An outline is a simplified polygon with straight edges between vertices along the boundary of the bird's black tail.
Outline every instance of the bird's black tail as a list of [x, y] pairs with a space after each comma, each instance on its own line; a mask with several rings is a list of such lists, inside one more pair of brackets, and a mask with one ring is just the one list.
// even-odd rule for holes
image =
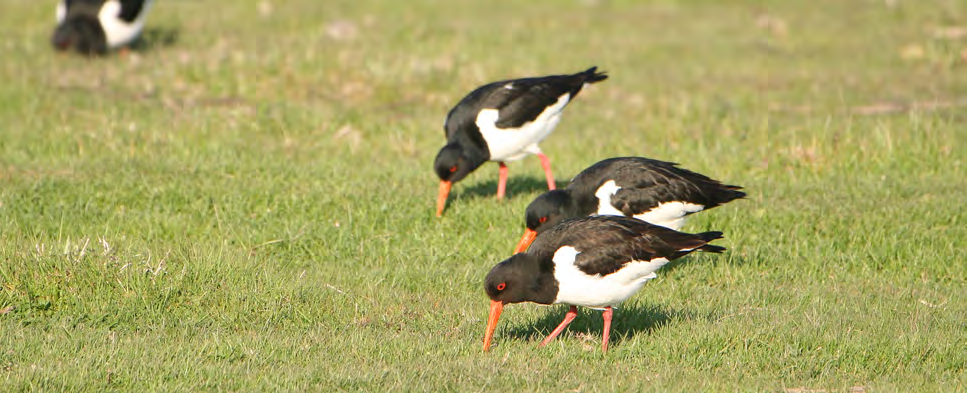
[[722, 204], [732, 201], [732, 200], [744, 198], [747, 194], [743, 191], [739, 191], [744, 187], [732, 185], [723, 185], [723, 189], [719, 196], [719, 203]]
[[[712, 231], [695, 234], [702, 238], [706, 242], [710, 242], [714, 240], [723, 238], [723, 233], [718, 231]], [[708, 244], [706, 244], [694, 250], [699, 251], [714, 253], [721, 253], [727, 249], [724, 247]]]
[[604, 71], [600, 72], [596, 72], [597, 68], [598, 67], [594, 66], [583, 72], [574, 75], [583, 77], [583, 83], [595, 83], [607, 79], [608, 75]]

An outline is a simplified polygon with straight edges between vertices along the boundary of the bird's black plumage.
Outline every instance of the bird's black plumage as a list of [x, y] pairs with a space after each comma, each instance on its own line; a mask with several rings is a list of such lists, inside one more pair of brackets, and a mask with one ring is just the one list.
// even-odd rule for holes
[[695, 234], [680, 232], [635, 219], [617, 216], [593, 216], [568, 220], [539, 235], [526, 253], [534, 255], [539, 259], [551, 259], [556, 251], [564, 246], [570, 246], [580, 251], [573, 263], [577, 268], [588, 275], [606, 275], [616, 272], [631, 261], [649, 261], [658, 258], [673, 260], [694, 251], [702, 251], [716, 253], [722, 252], [726, 248], [708, 244], [711, 241], [722, 237], [722, 232], [706, 232]]
[[52, 46], [59, 50], [67, 50], [72, 49], [83, 54], [94, 55], [106, 54], [113, 47], [130, 43], [139, 35], [144, 16], [151, 0], [113, 0], [118, 5], [116, 14], [105, 13], [105, 6], [109, 4], [110, 0], [62, 0], [58, 7], [58, 25], [51, 39]]
[[[500, 113], [495, 125], [501, 129], [514, 129], [533, 121], [546, 109], [554, 104], [565, 94], [569, 94], [569, 100], [573, 100], [585, 84], [598, 82], [606, 79], [608, 75], [596, 71], [597, 67], [592, 67], [585, 71], [569, 75], [557, 75], [497, 81], [477, 88], [462, 99], [448, 114], [444, 127], [447, 143], [435, 160], [435, 169], [438, 176], [445, 181], [458, 181], [491, 158], [489, 146], [476, 122], [478, 116], [484, 109], [496, 109]], [[456, 167], [455, 171], [449, 170]]]
[[656, 277], [655, 272], [670, 261], [695, 251], [719, 253], [726, 249], [708, 243], [723, 236], [720, 232], [707, 232], [696, 234], [683, 233], [635, 219], [618, 216], [592, 216], [568, 220], [538, 235], [532, 246], [525, 252], [517, 254], [493, 267], [485, 280], [485, 290], [491, 299], [491, 307], [484, 339], [484, 351], [488, 350], [499, 318], [505, 304], [529, 301], [544, 304], [562, 303], [571, 305], [563, 321], [540, 344], [545, 345], [559, 335], [577, 315], [577, 306], [601, 308], [604, 325], [601, 348], [607, 352], [613, 307], [631, 297], [648, 281]]
[[65, 9], [64, 19], [58, 25], [50, 41], [55, 49], [62, 50], [73, 49], [79, 53], [89, 55], [97, 55], [106, 53], [108, 49], [106, 34], [99, 20], [98, 15], [105, 0], [64, 0], [63, 5]]
[[540, 258], [532, 254], [519, 253], [495, 266], [485, 280], [485, 290], [492, 299], [508, 303], [517, 303], [527, 301], [542, 304], [553, 304], [559, 290], [558, 283], [554, 277], [554, 263], [548, 258]]
[[118, 17], [123, 20], [130, 23], [134, 22], [140, 15], [145, 6], [145, 0], [118, 0], [121, 4], [121, 10]]
[[[556, 103], [563, 94], [570, 94], [569, 99], [573, 100], [585, 84], [598, 82], [607, 79], [607, 74], [596, 72], [596, 67], [592, 67], [585, 71], [570, 75], [558, 75], [498, 81], [479, 87], [462, 99], [448, 114], [445, 129], [448, 139], [454, 134], [477, 128], [475, 122], [480, 111], [484, 109], [497, 109], [500, 113], [496, 125], [500, 128], [516, 128], [534, 120], [548, 107]], [[509, 84], [514, 88], [506, 88]]]
[[610, 198], [610, 206], [629, 217], [644, 213], [666, 202], [683, 202], [703, 206], [706, 210], [745, 196], [740, 186], [727, 185], [701, 174], [684, 169], [674, 163], [640, 157], [620, 157], [603, 160], [589, 167], [576, 176], [565, 189], [550, 191], [536, 198], [525, 211], [525, 223], [528, 228], [540, 232], [552, 227], [563, 220], [598, 213], [599, 201], [595, 194], [607, 181], [614, 181], [619, 190]]
[[[721, 253], [725, 248], [707, 243], [723, 237], [721, 232], [707, 232], [692, 234], [680, 232], [632, 218], [617, 216], [591, 216], [567, 220], [549, 230], [542, 232], [527, 251], [517, 254], [495, 266], [485, 280], [485, 289], [492, 299], [511, 303], [525, 301], [549, 304], [557, 297], [558, 283], [554, 277], [555, 271], [554, 255], [563, 247], [572, 247], [579, 252], [574, 261], [574, 266], [588, 276], [613, 274], [632, 261], [650, 261], [661, 258], [671, 261], [695, 251]], [[506, 282], [506, 286], [502, 291], [496, 286]]]

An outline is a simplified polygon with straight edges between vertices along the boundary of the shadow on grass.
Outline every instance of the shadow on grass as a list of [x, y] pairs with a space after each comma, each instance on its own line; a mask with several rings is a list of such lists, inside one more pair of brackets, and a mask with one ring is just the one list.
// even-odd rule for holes
[[[71, 50], [66, 52], [67, 53], [79, 54], [90, 59], [101, 59], [117, 57], [118, 54], [127, 51], [142, 53], [174, 45], [177, 41], [179, 36], [179, 32], [177, 28], [156, 27], [146, 27], [138, 38], [129, 44], [101, 53], [81, 53], [75, 50]], [[62, 50], [57, 52], [64, 53]]]
[[146, 27], [139, 38], [130, 45], [131, 51], [142, 53], [171, 46], [177, 42], [180, 34], [178, 28], [164, 27]]
[[[618, 344], [625, 339], [640, 334], [650, 335], [673, 320], [689, 320], [702, 318], [687, 311], [677, 310], [670, 310], [664, 307], [643, 305], [635, 303], [624, 307], [620, 306], [615, 309], [614, 316], [612, 320], [612, 331], [610, 340], [611, 344]], [[538, 320], [527, 325], [511, 327], [505, 332], [509, 337], [539, 343], [563, 320], [569, 306], [554, 306]], [[584, 332], [599, 339], [603, 333], [603, 321], [601, 315], [602, 311], [579, 307], [578, 316], [556, 340], [562, 339], [573, 339], [572, 334]]]
[[664, 278], [663, 275], [667, 275], [676, 270], [680, 267], [693, 264], [704, 265], [709, 265], [708, 268], [710, 268], [716, 264], [721, 263], [730, 263], [734, 264], [734, 258], [730, 258], [727, 254], [730, 250], [726, 250], [721, 254], [698, 252], [694, 252], [685, 256], [669, 262], [658, 271], [658, 279]]
[[[505, 198], [510, 199], [514, 199], [521, 195], [528, 196], [535, 193], [539, 194], [547, 191], [547, 185], [546, 180], [542, 177], [523, 176], [517, 177], [513, 176], [509, 176]], [[495, 197], [497, 188], [497, 174], [494, 170], [494, 175], [492, 179], [466, 186], [459, 189], [454, 188], [454, 196], [467, 199], [490, 198]], [[556, 181], [556, 187], [559, 189], [566, 187], [568, 182]]]

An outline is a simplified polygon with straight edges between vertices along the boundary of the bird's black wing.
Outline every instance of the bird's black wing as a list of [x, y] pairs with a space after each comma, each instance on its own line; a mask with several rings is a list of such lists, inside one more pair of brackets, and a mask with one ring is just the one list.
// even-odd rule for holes
[[534, 120], [549, 107], [553, 105], [566, 94], [571, 101], [578, 94], [586, 83], [593, 83], [607, 79], [607, 74], [596, 72], [596, 66], [585, 71], [570, 75], [556, 75], [497, 82], [500, 86], [489, 99], [486, 107], [499, 109], [499, 117], [496, 124], [498, 128], [517, 128]]
[[620, 188], [611, 199], [612, 206], [629, 216], [650, 210], [665, 202], [677, 201], [703, 205], [706, 209], [712, 208], [738, 198], [744, 197], [745, 193], [738, 191], [742, 187], [725, 185], [704, 175], [681, 168], [675, 163], [638, 157], [624, 159], [612, 173]]
[[648, 261], [656, 258], [675, 259], [696, 250], [711, 252], [722, 252], [724, 248], [707, 244], [708, 242], [721, 237], [721, 232], [709, 232], [698, 234], [690, 234], [676, 231], [631, 218], [611, 216], [594, 216], [566, 221], [549, 231], [541, 234], [530, 247], [531, 250], [546, 250], [554, 252], [561, 247], [570, 246], [580, 252], [574, 262], [575, 266], [584, 273], [591, 275], [605, 275], [613, 273], [631, 261]]
[[569, 101], [573, 99], [586, 83], [593, 83], [606, 79], [607, 75], [596, 71], [596, 66], [585, 71], [570, 75], [559, 75], [499, 81], [482, 86], [467, 95], [448, 114], [445, 130], [448, 138], [458, 130], [475, 125], [476, 119], [482, 109], [497, 109], [499, 114], [496, 124], [497, 128], [516, 128], [534, 120], [550, 106], [557, 102], [564, 95], [569, 93]]
[[145, 0], [119, 0], [121, 4], [121, 10], [118, 16], [121, 19], [129, 23], [133, 23], [136, 20], [143, 10], [145, 5]]
[[524, 79], [513, 81], [509, 81], [494, 91], [485, 104], [489, 108], [499, 109], [499, 116], [495, 126], [499, 128], [517, 128], [534, 120], [549, 107], [553, 105], [565, 95], [569, 95], [568, 100], [574, 97], [565, 79], [559, 77], [542, 77], [544, 78]]

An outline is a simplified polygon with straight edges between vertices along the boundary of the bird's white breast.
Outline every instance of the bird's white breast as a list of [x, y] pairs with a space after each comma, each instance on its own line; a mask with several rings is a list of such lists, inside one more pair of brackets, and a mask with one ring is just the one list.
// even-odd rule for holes
[[633, 260], [625, 264], [620, 270], [604, 276], [600, 275], [588, 275], [577, 268], [573, 263], [580, 252], [572, 246], [564, 246], [557, 250], [552, 260], [555, 264], [555, 270], [554, 275], [558, 282], [559, 290], [555, 303], [561, 303], [596, 308], [602, 308], [620, 303], [634, 295], [647, 281], [657, 277], [655, 272], [669, 261], [665, 258], [657, 258], [650, 261], [641, 261]]
[[65, 0], [62, 0], [58, 2], [56, 9], [56, 19], [58, 23], [59, 24], [63, 22], [66, 17], [67, 10], [66, 7]]
[[[521, 159], [530, 154], [539, 154], [540, 150], [537, 144], [548, 136], [559, 123], [563, 109], [569, 102], [570, 94], [564, 94], [552, 105], [548, 107], [536, 118], [518, 128], [501, 129], [496, 126], [500, 112], [496, 109], [484, 109], [477, 116], [476, 123], [488, 145], [492, 161], [513, 161]], [[511, 84], [504, 88], [514, 88]]]
[[131, 43], [139, 36], [143, 29], [146, 15], [153, 2], [150, 0], [146, 1], [140, 13], [132, 23], [128, 23], [120, 18], [121, 5], [118, 0], [108, 0], [102, 7], [99, 13], [98, 18], [104, 30], [108, 46], [114, 48]]

